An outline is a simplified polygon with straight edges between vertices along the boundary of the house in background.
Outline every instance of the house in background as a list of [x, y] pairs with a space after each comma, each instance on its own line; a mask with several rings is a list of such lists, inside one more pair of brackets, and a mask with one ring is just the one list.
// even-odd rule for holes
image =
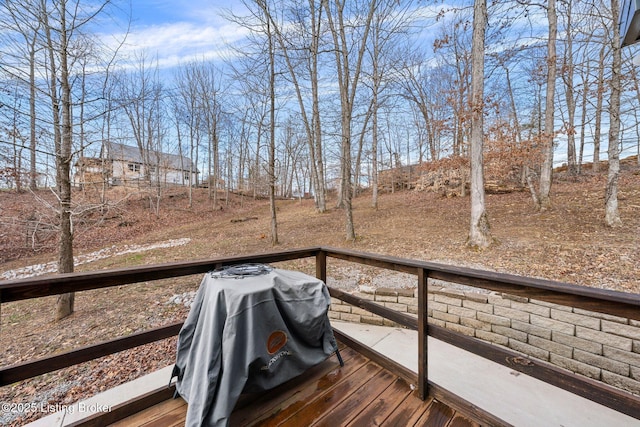
[[100, 158], [80, 158], [76, 164], [76, 172], [74, 178], [74, 185], [82, 186], [106, 182], [108, 185], [119, 186], [130, 186], [139, 187], [160, 185], [164, 187], [171, 186], [188, 186], [196, 183], [198, 170], [188, 157], [148, 150], [142, 152], [136, 147], [110, 142], [104, 142], [101, 151]]

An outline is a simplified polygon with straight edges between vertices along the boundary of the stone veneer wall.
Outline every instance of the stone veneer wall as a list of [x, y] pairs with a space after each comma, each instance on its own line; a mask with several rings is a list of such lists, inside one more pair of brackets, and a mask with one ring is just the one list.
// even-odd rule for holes
[[[428, 309], [429, 323], [508, 348], [526, 355], [640, 395], [640, 321], [613, 316], [511, 295], [496, 293], [482, 294], [430, 286], [428, 294]], [[417, 316], [417, 290], [380, 289], [353, 293], [359, 297], [376, 302], [389, 308]], [[329, 318], [339, 320], [377, 325], [398, 326], [391, 321], [333, 298]]]

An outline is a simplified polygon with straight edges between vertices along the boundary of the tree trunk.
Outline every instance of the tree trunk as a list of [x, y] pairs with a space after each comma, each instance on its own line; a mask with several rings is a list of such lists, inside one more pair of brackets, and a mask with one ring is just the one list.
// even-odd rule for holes
[[372, 150], [371, 154], [372, 170], [371, 174], [372, 186], [372, 207], [377, 210], [378, 208], [378, 108], [377, 101], [374, 105], [372, 121]]
[[565, 96], [568, 112], [568, 121], [565, 125], [567, 134], [567, 155], [568, 171], [571, 176], [577, 174], [576, 148], [575, 145], [575, 118], [576, 100], [574, 94], [574, 75], [573, 52], [573, 40], [572, 15], [571, 1], [567, 3], [567, 19], [566, 30], [568, 34], [566, 38], [566, 45], [563, 59], [564, 65], [562, 74], [565, 85]]
[[542, 211], [551, 208], [550, 192], [552, 180], [554, 149], [554, 107], [555, 83], [557, 71], [556, 58], [557, 20], [555, 4], [555, 0], [549, 0], [547, 8], [548, 12], [549, 27], [548, 44], [548, 55], [547, 60], [548, 66], [546, 96], [545, 113], [544, 145], [543, 148], [543, 162], [540, 175], [539, 198], [539, 206]]
[[380, 90], [382, 74], [379, 66], [380, 52], [380, 29], [377, 25], [373, 37], [372, 70], [372, 78], [373, 82], [371, 111], [372, 119], [372, 192], [372, 207], [377, 210], [378, 208], [378, 166], [377, 162], [378, 142], [378, 110], [379, 108], [378, 97]]
[[485, 248], [491, 245], [491, 236], [488, 218], [486, 213], [483, 168], [483, 136], [484, 88], [484, 61], [485, 35], [487, 20], [486, 0], [475, 0], [474, 7], [472, 51], [472, 73], [471, 114], [471, 151], [470, 155], [471, 171], [471, 220], [469, 236], [467, 244], [475, 248]]
[[213, 156], [214, 184], [213, 182], [213, 206], [214, 210], [218, 210], [218, 194], [217, 190], [221, 174], [220, 173], [219, 145], [219, 137], [217, 127], [217, 118], [214, 117], [212, 142]]
[[359, 133], [357, 151], [354, 172], [354, 180], [352, 192], [353, 196], [357, 196], [360, 183], [361, 174], [360, 174], [363, 150], [365, 137], [369, 122], [375, 108], [375, 104], [377, 104], [377, 93], [375, 89], [372, 95], [372, 99], [370, 103], [364, 119], [360, 134]]
[[275, 100], [275, 55], [273, 41], [273, 37], [269, 21], [267, 19], [267, 31], [269, 55], [269, 82], [270, 104], [270, 130], [269, 153], [269, 191], [271, 222], [271, 242], [274, 246], [279, 243], [278, 238], [277, 215], [275, 200], [275, 188], [276, 184], [275, 163]]
[[36, 94], [35, 71], [35, 45], [37, 38], [37, 33], [34, 32], [33, 40], [30, 46], [29, 57], [29, 70], [30, 92], [29, 97], [30, 119], [30, 173], [29, 188], [34, 192], [37, 188], [37, 179], [36, 156]]
[[611, 94], [609, 112], [610, 120], [610, 124], [608, 140], [608, 154], [609, 166], [605, 200], [606, 205], [605, 210], [605, 223], [611, 227], [622, 225], [618, 209], [618, 180], [620, 167], [619, 158], [620, 105], [621, 83], [621, 53], [619, 29], [617, 24], [619, 13], [619, 4], [618, 0], [611, 0], [613, 36], [611, 41], [612, 45], [613, 57], [611, 81]]
[[353, 192], [352, 194], [351, 171], [352, 167], [351, 162], [351, 140], [350, 129], [351, 119], [350, 110], [342, 112], [342, 116], [341, 161], [341, 188], [340, 190], [342, 206], [345, 211], [345, 224], [346, 240], [351, 241], [355, 241], [355, 231], [352, 212], [352, 202]]
[[582, 110], [580, 124], [581, 122], [580, 145], [578, 160], [578, 174], [582, 174], [582, 169], [584, 152], [586, 132], [587, 108], [590, 81], [589, 80], [590, 75], [591, 63], [589, 59], [587, 59], [586, 69], [584, 71], [582, 77], [583, 83], [581, 105], [582, 103]]
[[[318, 212], [323, 213], [327, 211], [326, 200], [326, 190], [323, 154], [322, 131], [320, 113], [319, 76], [318, 61], [321, 30], [322, 21], [321, 17], [322, 7], [318, 6], [317, 13], [311, 12], [312, 26], [312, 39], [310, 55], [310, 75], [312, 94], [312, 139], [310, 148], [310, 152], [312, 156], [312, 170], [315, 194], [316, 208]], [[310, 10], [315, 11], [314, 0], [309, 1]]]
[[592, 169], [593, 172], [599, 172], [599, 168], [600, 164], [599, 160], [601, 133], [601, 125], [603, 108], [604, 88], [605, 84], [604, 73], [605, 61], [606, 43], [603, 42], [599, 57], [599, 61], [597, 89], [597, 95], [595, 117], [594, 146]]
[[60, 51], [60, 81], [62, 108], [62, 126], [61, 163], [59, 176], [60, 180], [61, 220], [61, 246], [60, 265], [64, 264], [60, 272], [68, 273], [73, 271], [73, 251], [72, 246], [73, 236], [71, 220], [71, 183], [72, 143], [72, 111], [71, 90], [69, 78], [69, 74], [67, 50], [68, 42], [67, 38], [66, 7], [63, 7], [61, 13], [61, 29], [60, 34], [62, 47]]
[[[634, 84], [634, 88], [636, 92], [636, 98], [640, 103], [640, 85], [635, 67], [630, 68], [632, 80]], [[637, 160], [637, 165], [640, 166], [640, 127], [636, 126], [637, 142], [636, 148]], [[636, 111], [636, 118], [637, 116], [637, 109]]]
[[[50, 90], [53, 114], [54, 135], [56, 166], [56, 179], [59, 204], [59, 252], [58, 273], [69, 273], [74, 271], [73, 246], [73, 236], [71, 218], [71, 183], [70, 176], [72, 135], [71, 122], [71, 93], [68, 73], [66, 10], [64, 2], [60, 4], [60, 28], [54, 29], [50, 27], [45, 1], [41, 0], [40, 4], [43, 24], [47, 41], [50, 72]], [[74, 293], [66, 293], [58, 296], [56, 304], [56, 320], [62, 319], [72, 314], [74, 310]], [[51, 36], [52, 31], [56, 31], [60, 39], [59, 52], [55, 51], [56, 47]], [[56, 52], [60, 55], [60, 70], [57, 69]], [[60, 81], [60, 100], [58, 97], [57, 82]]]

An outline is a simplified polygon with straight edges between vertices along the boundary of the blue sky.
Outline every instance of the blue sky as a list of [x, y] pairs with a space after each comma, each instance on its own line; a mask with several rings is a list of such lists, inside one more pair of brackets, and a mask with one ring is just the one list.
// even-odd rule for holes
[[[241, 40], [246, 34], [246, 30], [238, 27], [222, 18], [221, 11], [230, 9], [242, 16], [246, 11], [241, 1], [235, 0], [131, 0], [131, 26], [126, 45], [120, 52], [125, 55], [131, 57], [144, 51], [148, 57], [158, 57], [159, 68], [168, 68], [195, 59], [220, 59], [231, 55], [227, 45]], [[434, 37], [429, 28], [436, 22], [434, 18], [441, 7], [448, 7], [446, 2], [435, 6], [418, 4], [415, 5], [414, 17], [421, 15], [426, 18], [424, 31], [428, 38]], [[121, 0], [121, 7], [126, 9], [120, 15], [122, 19], [120, 32], [115, 31], [113, 35], [117, 41], [123, 39], [126, 22], [124, 15], [129, 15], [127, 0]]]
[[198, 0], [133, 0], [133, 5], [132, 16], [134, 21], [134, 25], [140, 25], [142, 26], [152, 24], [178, 22], [192, 22], [209, 23], [222, 20], [218, 17], [218, 12], [224, 8], [232, 8], [236, 9], [240, 3], [232, 1]]
[[[218, 59], [230, 54], [226, 43], [233, 43], [244, 36], [244, 31], [224, 20], [219, 14], [225, 8], [238, 9], [240, 3], [229, 1], [195, 0], [132, 0], [131, 19], [131, 26], [121, 53], [128, 57], [138, 56], [143, 52], [149, 57], [157, 57], [160, 68], [169, 68], [194, 59]], [[113, 37], [114, 42], [123, 39], [129, 11], [122, 9], [120, 29], [109, 35], [105, 34], [106, 39]], [[128, 4], [121, 7], [128, 8]]]

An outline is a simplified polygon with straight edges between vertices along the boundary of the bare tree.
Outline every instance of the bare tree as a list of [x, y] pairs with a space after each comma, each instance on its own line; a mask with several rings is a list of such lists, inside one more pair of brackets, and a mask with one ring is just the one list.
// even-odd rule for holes
[[[72, 203], [71, 167], [77, 147], [74, 129], [79, 119], [83, 125], [85, 120], [90, 120], [85, 108], [94, 101], [88, 101], [85, 93], [88, 89], [85, 84], [86, 68], [98, 65], [104, 68], [98, 75], [97, 80], [106, 81], [111, 63], [108, 59], [109, 53], [105, 51], [103, 57], [90, 56], [87, 43], [99, 43], [87, 35], [87, 28], [95, 23], [104, 13], [111, 3], [109, 0], [90, 2], [81, 2], [77, 0], [35, 0], [28, 5], [31, 16], [39, 23], [30, 27], [34, 32], [26, 41], [29, 47], [30, 60], [35, 58], [34, 67], [42, 71], [47, 80], [44, 88], [37, 85], [31, 76], [29, 80], [37, 95], [44, 96], [49, 104], [51, 116], [50, 121], [39, 119], [45, 126], [50, 126], [48, 134], [53, 136], [53, 156], [55, 160], [56, 185], [54, 190], [58, 202], [56, 207], [59, 231], [58, 256], [58, 273], [69, 273], [74, 271], [73, 244], [74, 233], [73, 220], [74, 215], [81, 215], [81, 211], [74, 213]], [[74, 293], [58, 295], [55, 318], [60, 320], [74, 312]], [[74, 107], [83, 104], [79, 110], [81, 116], [74, 115]], [[32, 104], [29, 109], [32, 120], [35, 116]], [[85, 134], [81, 125], [80, 134], [82, 138]], [[33, 91], [30, 98], [34, 99]], [[35, 75], [30, 70], [30, 76]], [[31, 132], [33, 137], [33, 126]]]
[[[19, 94], [24, 88], [20, 81], [14, 79], [10, 82], [6, 82], [8, 87], [3, 89], [9, 97], [5, 98], [4, 106], [11, 102], [9, 111], [6, 115], [0, 116], [0, 133], [3, 137], [3, 141], [10, 143], [10, 148], [5, 151], [6, 155], [6, 162], [9, 166], [3, 169], [3, 175], [9, 180], [10, 188], [14, 186], [17, 193], [23, 192], [24, 171], [23, 170], [23, 153], [27, 140], [21, 129], [20, 123], [20, 116], [22, 100]], [[14, 87], [8, 86], [10, 83]]]
[[446, 25], [442, 27], [441, 33], [434, 43], [434, 52], [437, 53], [440, 61], [450, 75], [445, 81], [448, 86], [446, 90], [453, 118], [451, 122], [453, 135], [451, 147], [451, 153], [455, 156], [466, 156], [468, 152], [468, 146], [471, 128], [468, 124], [471, 112], [469, 112], [471, 84], [471, 56], [468, 26], [470, 20], [469, 13], [466, 9], [460, 9], [456, 11], [456, 16]]
[[[354, 7], [360, 6], [362, 14], [361, 24], [350, 22], [345, 14], [345, 7], [347, 3], [339, 0], [323, 0], [323, 6], [326, 12], [329, 27], [333, 39], [338, 86], [340, 94], [341, 116], [341, 142], [340, 146], [341, 164], [340, 168], [341, 196], [346, 216], [345, 227], [347, 240], [353, 241], [356, 237], [353, 220], [352, 203], [353, 191], [351, 179], [352, 175], [351, 152], [351, 129], [355, 97], [362, 73], [362, 65], [374, 14], [378, 5], [378, 1], [348, 3]], [[348, 34], [350, 28], [362, 31], [358, 34], [352, 33]], [[354, 56], [349, 52], [355, 52]]]
[[588, 99], [590, 88], [591, 58], [586, 58], [586, 64], [583, 64], [581, 76], [582, 83], [581, 94], [581, 108], [582, 106], [580, 124], [580, 146], [578, 156], [578, 174], [582, 174], [583, 168], [582, 170], [584, 155], [584, 151], [586, 139], [586, 131], [588, 122], [587, 121]]
[[607, 45], [603, 40], [599, 55], [598, 67], [597, 84], [595, 118], [594, 143], [592, 168], [593, 172], [599, 172], [600, 168], [600, 156], [602, 120], [604, 98], [606, 81], [604, 76], [606, 63], [605, 59], [608, 52]]
[[471, 220], [469, 236], [467, 244], [472, 247], [481, 248], [488, 247], [491, 243], [490, 227], [485, 207], [483, 163], [483, 142], [484, 136], [483, 127], [484, 101], [484, 64], [485, 34], [487, 23], [487, 11], [486, 0], [475, 0], [474, 7], [472, 49], [472, 66], [471, 111], [471, 154], [470, 158], [471, 168]]
[[622, 225], [618, 209], [618, 182], [620, 167], [619, 159], [620, 105], [621, 83], [621, 52], [619, 28], [617, 24], [620, 11], [618, 0], [611, 0], [611, 13], [612, 27], [611, 45], [613, 56], [611, 82], [611, 94], [609, 106], [609, 116], [608, 157], [609, 165], [605, 198], [605, 223], [611, 227]]
[[209, 198], [212, 200], [214, 210], [218, 210], [218, 187], [221, 179], [220, 164], [220, 140], [222, 116], [222, 110], [220, 96], [221, 88], [220, 90], [219, 74], [212, 62], [205, 63], [196, 63], [192, 64], [192, 71], [194, 82], [197, 86], [196, 91], [196, 98], [195, 102], [208, 139]]
[[[36, 150], [37, 143], [36, 134], [37, 123], [36, 108], [36, 54], [40, 47], [38, 43], [38, 37], [41, 25], [41, 21], [37, 15], [38, 8], [34, 0], [8, 0], [2, 4], [3, 9], [6, 13], [7, 21], [2, 25], [15, 30], [22, 36], [26, 48], [26, 52], [17, 46], [12, 45], [11, 49], [12, 53], [17, 53], [16, 58], [24, 56], [28, 58], [28, 67], [29, 71], [27, 84], [29, 85], [29, 111], [30, 127], [29, 148], [30, 154], [29, 187], [33, 192], [37, 187]], [[2, 67], [6, 72], [7, 66]], [[15, 72], [8, 73], [15, 76]], [[19, 73], [18, 69], [14, 70]]]
[[538, 202], [540, 210], [545, 210], [551, 207], [550, 193], [552, 181], [555, 133], [554, 120], [555, 85], [557, 72], [556, 57], [557, 19], [555, 0], [549, 0], [547, 6], [547, 12], [549, 25], [547, 51], [547, 79], [545, 109], [545, 120], [543, 144], [543, 161], [540, 173]]
[[[184, 158], [184, 153], [185, 149], [183, 145], [184, 139], [183, 129], [184, 121], [184, 112], [183, 107], [180, 103], [180, 96], [175, 96], [170, 98], [170, 116], [173, 121], [173, 125], [175, 126], [175, 130], [177, 141], [178, 153], [180, 157], [180, 162], [181, 170], [185, 171]], [[188, 205], [189, 209], [193, 207], [193, 185], [187, 185]], [[181, 181], [182, 185], [185, 185], [186, 181], [183, 173], [182, 172]], [[192, 165], [189, 168], [189, 176], [193, 176]]]
[[[72, 214], [71, 207], [71, 167], [73, 156], [73, 128], [72, 73], [71, 66], [73, 41], [82, 34], [82, 28], [94, 20], [107, 6], [109, 2], [88, 5], [68, 0], [56, 0], [52, 1], [40, 0], [36, 7], [41, 26], [42, 47], [46, 55], [46, 62], [49, 80], [49, 95], [51, 103], [56, 165], [56, 194], [58, 199], [59, 233], [59, 273], [68, 273], [74, 271]], [[71, 314], [74, 309], [74, 294], [59, 295], [57, 302], [56, 318], [61, 319]]]
[[269, 187], [269, 193], [271, 220], [271, 241], [272, 245], [278, 244], [277, 213], [275, 199], [276, 184], [275, 163], [275, 130], [276, 124], [275, 120], [276, 106], [275, 80], [276, 78], [275, 37], [271, 22], [267, 13], [265, 13], [266, 27], [266, 33], [268, 44], [269, 89], [269, 122], [270, 126], [269, 133], [269, 156], [268, 165]]
[[241, 138], [245, 147], [244, 162], [247, 172], [247, 186], [254, 198], [268, 195], [268, 186], [264, 185], [266, 180], [263, 174], [263, 154], [265, 134], [268, 130], [267, 119], [269, 108], [269, 94], [265, 89], [268, 85], [268, 77], [262, 59], [252, 55], [246, 54], [233, 66], [233, 77], [242, 96], [235, 99], [236, 102], [234, 106], [235, 114], [242, 123]]
[[[370, 64], [370, 71], [366, 72], [369, 81], [368, 85], [371, 92], [371, 103], [366, 115], [361, 140], [364, 138], [364, 133], [370, 115], [372, 121], [371, 132], [371, 167], [372, 207], [378, 209], [378, 142], [379, 135], [378, 128], [378, 111], [384, 100], [383, 93], [390, 79], [389, 75], [393, 72], [392, 67], [397, 58], [393, 58], [392, 53], [399, 47], [398, 36], [404, 35], [411, 24], [409, 10], [411, 2], [382, 1], [376, 9], [372, 24], [370, 42], [367, 47]], [[356, 163], [356, 174], [359, 170], [362, 147], [360, 146]], [[353, 185], [358, 185], [357, 180]]]
[[561, 1], [565, 6], [563, 15], [565, 19], [565, 30], [566, 36], [561, 75], [565, 85], [565, 97], [567, 108], [568, 118], [564, 125], [564, 128], [567, 135], [567, 158], [568, 170], [571, 175], [577, 174], [577, 165], [575, 141], [575, 119], [576, 101], [574, 93], [574, 76], [575, 72], [574, 59], [574, 47], [573, 45], [576, 31], [574, 27], [575, 21], [573, 14], [572, 1]]
[[[278, 245], [276, 197], [276, 183], [278, 178], [276, 174], [276, 112], [277, 108], [276, 87], [276, 77], [282, 74], [280, 69], [277, 69], [278, 30], [274, 23], [272, 12], [266, 0], [248, 0], [243, 3], [249, 12], [249, 16], [241, 17], [227, 12], [226, 18], [246, 28], [250, 31], [249, 41], [245, 44], [247, 49], [252, 48], [254, 52], [241, 52], [245, 61], [242, 70], [235, 70], [234, 74], [247, 89], [247, 97], [250, 93], [260, 99], [259, 106], [254, 105], [257, 137], [255, 164], [252, 172], [254, 179], [255, 193], [260, 180], [260, 161], [261, 139], [264, 133], [268, 132], [268, 152], [267, 173], [271, 220], [271, 244]], [[257, 85], [252, 79], [259, 81]]]
[[[325, 176], [323, 156], [323, 140], [320, 111], [319, 78], [319, 57], [323, 30], [322, 23], [322, 8], [319, 1], [311, 0], [299, 2], [293, 2], [289, 5], [281, 4], [270, 7], [266, 1], [257, 1], [270, 25], [279, 48], [279, 53], [285, 62], [297, 99], [301, 118], [308, 140], [312, 178], [315, 190], [314, 195], [317, 210], [322, 213], [326, 211], [326, 197]], [[304, 91], [301, 80], [306, 75], [309, 81], [311, 92], [311, 107], [306, 106], [307, 96]], [[276, 9], [289, 14], [291, 19], [286, 23], [279, 23], [275, 16]], [[306, 46], [302, 50], [297, 46]]]
[[[74, 269], [73, 250], [73, 234], [71, 224], [71, 178], [70, 180], [72, 141], [71, 116], [71, 90], [69, 77], [68, 56], [68, 33], [70, 28], [67, 22], [67, 3], [63, 0], [52, 5], [52, 9], [48, 10], [46, 0], [41, 0], [39, 10], [45, 35], [49, 63], [51, 104], [52, 104], [56, 166], [56, 191], [58, 198], [60, 227], [58, 273], [72, 273]], [[74, 312], [74, 293], [68, 293], [57, 296], [56, 319], [61, 319]], [[60, 92], [60, 100], [58, 93], [58, 81], [61, 85]], [[54, 34], [58, 36], [54, 40]]]
[[[201, 138], [203, 125], [202, 110], [199, 104], [199, 100], [198, 67], [196, 63], [192, 63], [181, 66], [176, 73], [176, 83], [177, 95], [171, 98], [175, 105], [174, 109], [177, 116], [176, 121], [176, 125], [180, 130], [184, 125], [188, 140], [188, 147], [190, 163], [189, 172], [191, 177], [196, 171], [193, 166], [198, 162], [194, 161]], [[193, 201], [193, 186], [199, 182], [187, 182], [183, 179], [182, 183], [188, 185], [189, 207], [192, 207]], [[179, 138], [182, 136], [182, 132], [178, 131]]]
[[160, 159], [161, 147], [161, 136], [159, 130], [159, 126], [163, 116], [161, 109], [162, 105], [160, 100], [163, 95], [162, 85], [159, 81], [157, 64], [149, 66], [147, 56], [143, 53], [137, 57], [137, 69], [131, 72], [122, 75], [119, 84], [119, 96], [120, 106], [128, 119], [134, 142], [137, 146], [141, 161], [139, 173], [143, 178], [142, 185], [148, 185], [155, 190], [155, 194], [149, 193], [149, 207], [158, 216], [161, 197], [160, 183], [159, 180], [161, 163]]
[[441, 141], [451, 129], [450, 121], [453, 114], [450, 102], [450, 91], [447, 85], [452, 76], [441, 66], [431, 67], [427, 65], [427, 58], [420, 55], [406, 55], [400, 71], [400, 77], [397, 83], [401, 89], [401, 96], [411, 102], [420, 114], [422, 121], [421, 125], [425, 134], [428, 157], [431, 161], [439, 160], [441, 154]]

